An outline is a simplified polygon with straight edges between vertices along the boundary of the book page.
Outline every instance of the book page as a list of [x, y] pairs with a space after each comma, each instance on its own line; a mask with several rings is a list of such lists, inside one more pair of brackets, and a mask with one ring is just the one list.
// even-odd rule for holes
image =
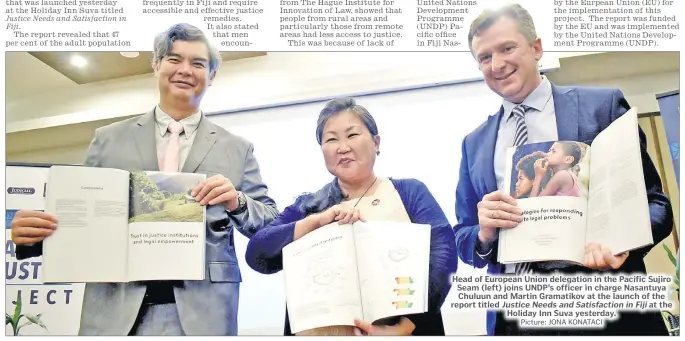
[[354, 223], [355, 243], [357, 251], [360, 284], [364, 311], [364, 319], [368, 322], [373, 322], [383, 318], [402, 315], [421, 313], [427, 311], [431, 225], [395, 222], [366, 221]]
[[498, 262], [505, 264], [512, 263], [544, 261], [563, 261], [581, 264], [584, 259], [584, 254], [586, 203], [578, 198], [566, 197], [553, 197], [549, 198], [537, 197], [518, 201], [518, 206], [523, 210], [524, 221], [511, 229], [501, 229], [498, 253]]
[[128, 260], [130, 281], [153, 280], [203, 280], [205, 276], [205, 240], [206, 234], [205, 219], [205, 207], [196, 202], [190, 195], [191, 191], [206, 178], [205, 174], [150, 172], [132, 172], [131, 177], [131, 197], [129, 211]]
[[58, 222], [58, 227], [52, 235], [44, 240], [43, 251], [43, 282], [48, 283], [62, 282], [67, 283], [94, 282], [127, 282], [127, 217], [129, 172], [116, 169], [69, 166], [52, 166], [49, 172], [46, 195], [46, 212], [56, 215]]
[[510, 148], [507, 152], [507, 165], [503, 191], [515, 198], [519, 208], [523, 210], [524, 221], [510, 229], [499, 229], [498, 261], [504, 264], [539, 261], [564, 261], [574, 263], [582, 263], [584, 256], [584, 250], [588, 187], [589, 183], [590, 148], [585, 144], [573, 141], [549, 141], [551, 142], [534, 143]]
[[617, 254], [654, 243], [653, 242], [648, 202], [643, 172], [639, 138], [636, 108], [632, 108], [599, 134], [592, 143], [592, 147], [595, 154], [600, 156], [593, 159], [591, 177], [589, 205], [591, 209], [588, 223], [587, 242], [596, 242], [604, 245]]
[[340, 225], [335, 222], [312, 231], [283, 248], [283, 262], [287, 308], [292, 332], [296, 333], [314, 328], [343, 325], [354, 326], [354, 319], [363, 317], [353, 231], [352, 225]]

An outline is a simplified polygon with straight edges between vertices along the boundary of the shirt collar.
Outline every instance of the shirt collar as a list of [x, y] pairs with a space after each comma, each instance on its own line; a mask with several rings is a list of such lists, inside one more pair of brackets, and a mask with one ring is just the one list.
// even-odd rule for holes
[[[184, 135], [186, 138], [192, 134], [199, 126], [200, 121], [202, 117], [199, 109], [197, 112], [186, 118], [179, 121], [183, 126], [184, 130], [182, 136]], [[157, 105], [155, 109], [155, 121], [158, 127], [158, 131], [161, 136], [163, 136], [167, 133], [168, 125], [174, 120], [167, 114]]]
[[[552, 96], [552, 89], [550, 81], [544, 76], [542, 76], [542, 81], [534, 91], [529, 94], [526, 98], [521, 104], [525, 105], [538, 111], [542, 111], [547, 105]], [[503, 100], [504, 117], [507, 121], [511, 116], [513, 109], [519, 104], [516, 104], [506, 100]]]

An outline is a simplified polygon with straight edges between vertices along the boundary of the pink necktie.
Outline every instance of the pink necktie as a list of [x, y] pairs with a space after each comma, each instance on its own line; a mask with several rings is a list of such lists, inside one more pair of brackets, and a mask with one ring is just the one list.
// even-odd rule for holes
[[183, 132], [183, 128], [182, 124], [176, 121], [172, 121], [168, 126], [168, 130], [171, 134], [168, 144], [161, 163], [160, 170], [164, 172], [179, 172], [180, 148], [180, 133]]

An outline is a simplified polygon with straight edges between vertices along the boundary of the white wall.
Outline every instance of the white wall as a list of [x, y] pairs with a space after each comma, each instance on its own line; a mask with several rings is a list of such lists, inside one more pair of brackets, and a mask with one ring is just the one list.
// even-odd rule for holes
[[[222, 66], [213, 85], [209, 90], [203, 102], [203, 109], [208, 113], [223, 112], [290, 102], [304, 101], [316, 98], [369, 92], [421, 85], [480, 79], [480, 74], [469, 53], [452, 52], [420, 53], [359, 53], [325, 52], [316, 53], [272, 52], [265, 56], [227, 62]], [[6, 133], [10, 133], [135, 115], [147, 111], [157, 102], [158, 94], [152, 74], [117, 80], [52, 90], [20, 99], [8, 99], [6, 106]], [[541, 62], [543, 69], [558, 68], [560, 59], [577, 56], [600, 55], [604, 53], [547, 52]], [[583, 70], [574, 68], [577, 73]]]
[[679, 72], [665, 72], [667, 73], [649, 74], [624, 78], [604, 79], [588, 82], [582, 85], [595, 86], [603, 86], [616, 87], [620, 88], [631, 106], [638, 107], [640, 113], [656, 112], [660, 111], [656, 95], [674, 90], [679, 89], [680, 77]]
[[[427, 76], [414, 78], [400, 70], [395, 70], [397, 74], [382, 74], [386, 78], [378, 77], [378, 81], [369, 83], [364, 82], [369, 76], [353, 80], [348, 77], [337, 77], [327, 85], [317, 86], [321, 83], [310, 83], [301, 79], [291, 86], [295, 89], [290, 89], [286, 86], [278, 90], [281, 99], [291, 101], [308, 98], [324, 97], [333, 94], [342, 94], [360, 92], [362, 88], [368, 90], [390, 88], [393, 81], [403, 79], [402, 84], [417, 84], [426, 80]], [[574, 83], [578, 85], [611, 86], [620, 88], [632, 106], [637, 106], [641, 113], [659, 111], [658, 103], [654, 95], [679, 88], [679, 74], [672, 72], [634, 76], [625, 78], [602, 79], [590, 82]], [[38, 150], [26, 153], [8, 154], [7, 160], [24, 162], [81, 163], [89, 142], [84, 142], [80, 145]], [[60, 107], [87, 108], [91, 112], [97, 112], [96, 107], [107, 111], [107, 105], [97, 106], [96, 100], [68, 101], [69, 97], [47, 101], [26, 100], [16, 107], [36, 107], [28, 112], [38, 112], [47, 114], [58, 113]], [[135, 84], [135, 92], [148, 99], [138, 102], [121, 101], [120, 105], [134, 107], [138, 105], [144, 110], [150, 108], [150, 103], [156, 102], [146, 96], [155, 96], [154, 91], [146, 90], [146, 87], [155, 87], [148, 80], [138, 79], [113, 83], [106, 86], [124, 91], [123, 84]], [[293, 77], [306, 77], [306, 65], [297, 64], [292, 60], [293, 65], [301, 65], [296, 68], [286, 68]], [[223, 75], [225, 88], [221, 88], [217, 85], [209, 90], [209, 94], [221, 92], [222, 89], [230, 88], [230, 80], [240, 75]], [[15, 125], [15, 127], [37, 125], [45, 126], [53, 124], [49, 118], [38, 118], [31, 122]], [[226, 107], [241, 107], [240, 103], [241, 97], [226, 96]], [[78, 119], [82, 117], [79, 112], [75, 112], [72, 119]], [[264, 105], [279, 101], [266, 99]], [[381, 74], [380, 70], [366, 72], [372, 74]], [[8, 134], [13, 123], [7, 122]], [[286, 76], [276, 73], [275, 79]], [[262, 72], [267, 75], [267, 70], [256, 68]], [[263, 82], [270, 83], [268, 79], [261, 77]], [[441, 77], [433, 75], [433, 82]], [[312, 65], [313, 69], [326, 69]], [[255, 61], [256, 66], [266, 66]], [[307, 90], [311, 92], [310, 97], [306, 97]], [[554, 79], [554, 72], [549, 78]], [[242, 99], [246, 102], [252, 99]], [[126, 115], [132, 114], [127, 110]], [[321, 88], [328, 88], [324, 92]], [[50, 106], [44, 105], [51, 102]], [[275, 86], [272, 91], [276, 92]], [[69, 95], [79, 97], [75, 94]]]
[[[208, 113], [227, 111], [350, 94], [366, 93], [407, 87], [464, 81], [480, 77], [479, 72], [469, 53], [286, 53], [275, 52], [264, 56], [224, 63], [203, 102], [203, 110]], [[150, 110], [158, 101], [157, 89], [153, 74], [92, 84], [41, 93], [18, 100], [8, 101], [6, 105], [6, 133], [14, 138], [8, 148], [7, 160], [33, 162], [45, 157], [51, 161], [64, 158], [63, 163], [80, 163], [82, 159], [75, 150], [79, 144], [84, 148], [92, 136], [93, 127], [108, 119], [123, 118]], [[49, 130], [69, 125], [68, 143], [56, 137], [47, 142], [40, 142], [45, 135], [40, 129]], [[547, 53], [541, 62], [543, 69], [553, 69], [559, 66], [559, 57], [579, 54], [577, 53]], [[21, 150], [13, 151], [18, 145]], [[83, 122], [93, 122], [89, 126]]]
[[35, 150], [30, 152], [23, 153], [7, 154], [6, 157], [7, 162], [45, 163], [48, 164], [82, 164], [84, 159], [85, 153], [88, 147], [88, 143], [83, 143], [81, 144], [56, 148]]
[[[235, 109], [322, 97], [400, 87], [479, 78], [479, 72], [467, 47], [463, 46], [459, 52], [269, 52], [266, 56], [229, 62], [221, 70], [217, 80], [203, 102], [204, 112], [223, 112]], [[146, 111], [157, 102], [157, 91], [152, 76], [141, 76], [110, 82], [73, 87], [62, 91], [41, 91], [34, 96], [15, 101], [9, 100], [6, 106], [7, 132], [13, 132], [71, 123], [76, 123], [137, 114]], [[554, 40], [553, 21], [549, 14], [553, 12], [553, 3], [549, 1], [519, 0], [520, 4], [527, 7], [535, 22], [545, 50], [552, 50]], [[583, 55], [592, 53], [580, 52], [546, 53], [541, 62], [545, 68], [558, 66], [559, 55]], [[507, 0], [488, 0], [473, 8], [465, 19], [470, 20], [486, 7], [502, 5]], [[169, 25], [174, 21], [169, 18], [152, 24], [160, 28]]]
[[[274, 52], [263, 56], [229, 62], [225, 62], [219, 71], [213, 85], [206, 94], [202, 106], [206, 113], [224, 112], [245, 108], [265, 106], [286, 102], [308, 100], [315, 98], [354, 93], [368, 92], [427, 84], [472, 80], [480, 78], [480, 73], [470, 53], [449, 52], [441, 53], [356, 53], [326, 52], [310, 53]], [[8, 102], [6, 112], [8, 133], [138, 114], [149, 110], [159, 101], [154, 77], [150, 74], [118, 80], [80, 86], [74, 90], [55, 91]], [[547, 53], [541, 62], [543, 69], [552, 69], [558, 67], [558, 58], [564, 54]]]

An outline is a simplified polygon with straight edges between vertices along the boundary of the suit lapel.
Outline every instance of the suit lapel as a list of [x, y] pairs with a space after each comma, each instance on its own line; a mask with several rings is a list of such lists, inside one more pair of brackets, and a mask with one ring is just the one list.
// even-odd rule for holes
[[485, 131], [485, 135], [483, 141], [483, 147], [481, 150], [488, 151], [481, 154], [484, 155], [482, 163], [484, 171], [483, 176], [485, 188], [484, 187], [483, 195], [497, 190], [497, 185], [494, 168], [494, 156], [498, 130], [499, 130], [499, 123], [503, 114], [503, 106], [496, 115], [489, 117], [487, 126]]
[[136, 142], [136, 145], [144, 170], [153, 171], [158, 171], [159, 167], [156, 146], [155, 134], [158, 132], [154, 131], [156, 127], [154, 117], [154, 109], [142, 116], [137, 122], [137, 128], [134, 132], [134, 138]]
[[216, 126], [210, 122], [203, 113], [193, 144], [181, 172], [187, 173], [191, 173], [195, 172], [213, 146], [216, 141]]
[[559, 87], [552, 84], [552, 91], [555, 109], [555, 113], [558, 135], [558, 140], [563, 141], [577, 141], [579, 134], [578, 130], [579, 112], [578, 98], [577, 93], [573, 88], [565, 87]]

